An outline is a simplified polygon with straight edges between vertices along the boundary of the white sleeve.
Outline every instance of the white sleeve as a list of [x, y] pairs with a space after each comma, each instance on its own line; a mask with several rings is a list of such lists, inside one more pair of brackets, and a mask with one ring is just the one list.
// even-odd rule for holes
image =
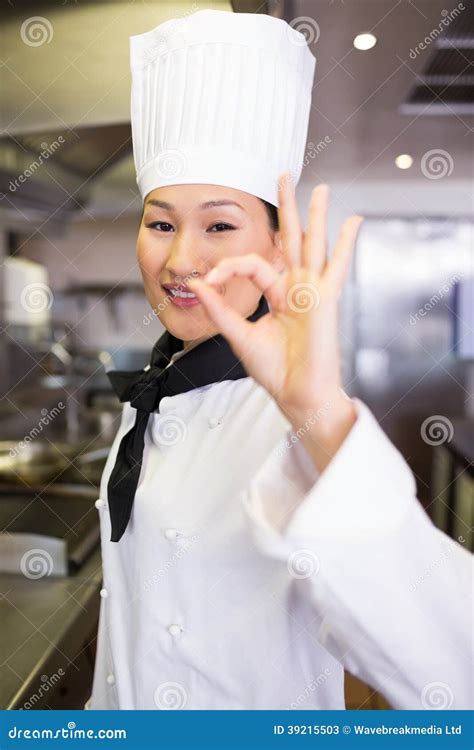
[[348, 670], [382, 693], [394, 708], [419, 709], [426, 708], [467, 709], [472, 707], [472, 556], [458, 543], [448, 538], [434, 526], [416, 498], [416, 483], [407, 463], [383, 431], [366, 405], [354, 398], [358, 418], [334, 457], [320, 475], [291, 428], [255, 475], [242, 499], [257, 543], [263, 553], [282, 560], [303, 595], [309, 597], [323, 619], [317, 638]]

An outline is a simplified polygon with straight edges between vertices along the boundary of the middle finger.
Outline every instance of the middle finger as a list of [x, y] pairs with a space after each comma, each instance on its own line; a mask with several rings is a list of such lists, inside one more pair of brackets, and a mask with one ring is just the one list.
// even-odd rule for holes
[[312, 192], [309, 210], [308, 226], [303, 245], [302, 256], [302, 265], [320, 275], [325, 267], [327, 252], [326, 222], [329, 193], [329, 187], [323, 183], [315, 188]]
[[292, 181], [290, 173], [284, 173], [279, 180], [279, 202], [278, 215], [280, 232], [284, 254], [284, 258], [287, 268], [301, 265], [302, 229]]

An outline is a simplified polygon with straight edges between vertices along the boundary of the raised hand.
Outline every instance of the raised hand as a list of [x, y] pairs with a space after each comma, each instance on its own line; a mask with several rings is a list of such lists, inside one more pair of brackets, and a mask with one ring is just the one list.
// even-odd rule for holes
[[[338, 302], [348, 270], [362, 217], [353, 215], [343, 223], [330, 259], [327, 258], [326, 222], [329, 192], [327, 185], [317, 186], [312, 193], [306, 234], [302, 229], [290, 175], [284, 174], [279, 181], [279, 223], [285, 271], [281, 273], [257, 253], [222, 259], [207, 275], [204, 280], [193, 279], [188, 283], [200, 300], [217, 329], [224, 335], [250, 375], [268, 391], [297, 431], [306, 423], [311, 414], [319, 414], [317, 421], [302, 432], [302, 439], [320, 470], [328, 463], [356, 419], [354, 405], [342, 391], [337, 323], [338, 319]], [[222, 284], [235, 275], [249, 278], [265, 296], [271, 309], [269, 313], [252, 324], [226, 303], [215, 287]]]

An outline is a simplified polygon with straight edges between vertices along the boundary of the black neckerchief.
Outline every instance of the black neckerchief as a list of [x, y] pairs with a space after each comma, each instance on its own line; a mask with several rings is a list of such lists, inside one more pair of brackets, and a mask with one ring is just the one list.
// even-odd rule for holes
[[[166, 331], [157, 342], [152, 351], [149, 370], [127, 371], [112, 371], [107, 373], [113, 387], [121, 402], [129, 402], [137, 411], [135, 424], [123, 437], [120, 443], [115, 464], [110, 475], [107, 488], [111, 525], [111, 542], [118, 542], [124, 533], [130, 518], [135, 494], [140, 476], [143, 454], [145, 433], [150, 413], [158, 410], [162, 398], [186, 392], [202, 386], [227, 380], [237, 380], [247, 376], [245, 369], [224, 337], [219, 334], [196, 346], [167, 368], [173, 354], [183, 349], [183, 342]], [[246, 320], [255, 321], [270, 311], [266, 299], [262, 295], [257, 310]]]

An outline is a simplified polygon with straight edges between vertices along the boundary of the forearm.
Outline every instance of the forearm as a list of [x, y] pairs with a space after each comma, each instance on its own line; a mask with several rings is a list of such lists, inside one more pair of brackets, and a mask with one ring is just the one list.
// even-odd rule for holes
[[[448, 686], [448, 700], [456, 708], [468, 708], [471, 698], [468, 660], [471, 653], [472, 619], [469, 615], [472, 579], [470, 555], [458, 544], [444, 536], [433, 525], [416, 498], [416, 480], [402, 455], [389, 440], [366, 405], [354, 398], [356, 417], [354, 425], [342, 419], [324, 422], [343, 439], [339, 449], [331, 456], [333, 445], [319, 423], [330, 411], [318, 409], [316, 439], [304, 447], [302, 434], [297, 443], [269, 458], [251, 483], [246, 504], [257, 543], [265, 554], [279, 559], [286, 565], [310, 558], [305, 590], [326, 625], [317, 632], [318, 639], [345, 667], [383, 693], [395, 708], [427, 708], [431, 689], [441, 682]], [[311, 470], [298, 482], [303, 456], [311, 467], [320, 460], [321, 444], [326, 469], [311, 482]]]
[[296, 410], [290, 407], [285, 407], [284, 412], [291, 423], [294, 431], [300, 440], [319, 472], [323, 471], [337, 452], [357, 420], [357, 413], [354, 403], [348, 398], [339, 394], [337, 397], [304, 409]]

